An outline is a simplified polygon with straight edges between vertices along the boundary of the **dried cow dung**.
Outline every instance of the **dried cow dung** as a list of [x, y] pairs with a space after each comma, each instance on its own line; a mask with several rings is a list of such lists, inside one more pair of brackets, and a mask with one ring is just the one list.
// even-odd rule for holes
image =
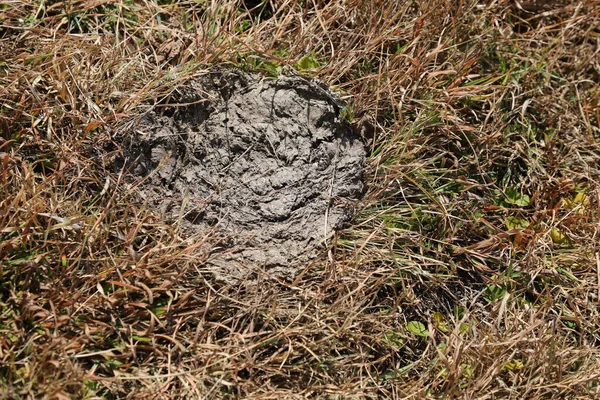
[[256, 267], [291, 275], [299, 265], [314, 256], [319, 245], [351, 217], [349, 199], [356, 199], [363, 191], [362, 172], [365, 156], [364, 146], [359, 136], [340, 120], [341, 101], [326, 88], [310, 78], [293, 76], [271, 79], [234, 70], [210, 73], [194, 80], [172, 95], [167, 103], [155, 108], [139, 120], [130, 134], [123, 136], [124, 158], [118, 163], [132, 174], [134, 179], [146, 178], [138, 188], [143, 198], [167, 219], [186, 221], [187, 228], [195, 232], [205, 232], [209, 229], [226, 238], [227, 247], [211, 257], [210, 265], [219, 275], [244, 277]]

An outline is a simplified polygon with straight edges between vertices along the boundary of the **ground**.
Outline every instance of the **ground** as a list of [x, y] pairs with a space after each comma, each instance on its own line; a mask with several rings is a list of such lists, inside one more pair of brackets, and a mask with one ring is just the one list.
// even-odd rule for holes
[[[82, 0], [67, 2], [0, 2], [0, 397], [15, 399], [337, 398], [592, 399], [600, 397], [600, 315], [599, 183], [600, 131], [600, 4], [596, 0], [523, 2], [491, 0], [341, 1], [133, 1], [109, 2]], [[282, 278], [263, 269], [256, 284], [223, 283], [206, 270], [210, 237], [190, 239], [180, 225], [167, 222], [156, 208], [146, 206], [123, 173], [104, 163], [107, 151], [120, 154], [114, 128], [161, 105], [173, 92], [217, 66], [235, 67], [271, 78], [299, 73], [321, 81], [346, 102], [340, 116], [361, 135], [366, 147], [365, 193], [351, 205], [355, 216], [293, 277]]]

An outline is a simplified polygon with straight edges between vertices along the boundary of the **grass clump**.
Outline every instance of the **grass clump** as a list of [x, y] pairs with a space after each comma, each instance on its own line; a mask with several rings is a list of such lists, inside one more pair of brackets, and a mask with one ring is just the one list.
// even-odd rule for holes
[[[597, 42], [600, 12], [595, 1], [522, 3], [420, 0], [414, 2], [174, 1], [101, 3], [84, 0], [75, 2], [0, 2], [0, 396], [7, 398], [525, 398], [598, 398], [600, 259], [598, 246], [600, 77]], [[97, 155], [112, 146], [111, 127], [157, 102], [181, 84], [215, 64], [231, 64], [273, 75], [298, 71], [320, 78], [350, 102], [343, 117], [362, 133], [369, 148], [368, 191], [356, 206], [357, 217], [324, 254], [293, 281], [280, 281], [265, 273], [259, 286], [224, 285], [202, 272], [213, 237], [188, 238], [137, 202], [120, 174], [104, 169]]]

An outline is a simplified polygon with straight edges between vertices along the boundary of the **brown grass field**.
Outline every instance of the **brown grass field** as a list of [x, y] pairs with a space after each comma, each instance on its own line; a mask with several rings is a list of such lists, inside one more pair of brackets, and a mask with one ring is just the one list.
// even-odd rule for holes
[[[48, 1], [0, 0], [0, 399], [599, 399], [600, 387], [600, 1], [352, 0], [193, 0]], [[229, 65], [271, 76], [295, 70], [321, 80], [346, 99], [345, 118], [363, 134], [368, 148], [365, 196], [355, 204], [356, 217], [295, 279], [283, 280], [261, 272], [259, 285], [223, 284], [202, 269], [207, 253], [175, 225], [165, 223], [123, 185], [123, 177], [98, 163], [96, 155], [112, 145], [115, 125], [148, 109], [182, 84], [216, 66]]]

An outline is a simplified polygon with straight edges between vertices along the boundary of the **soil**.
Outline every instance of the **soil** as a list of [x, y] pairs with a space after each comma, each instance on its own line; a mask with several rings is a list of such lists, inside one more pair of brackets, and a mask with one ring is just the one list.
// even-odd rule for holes
[[313, 79], [300, 76], [283, 76], [275, 79], [233, 70], [222, 70], [209, 73], [188, 83], [174, 93], [164, 102], [137, 120], [132, 131], [122, 137], [124, 156], [117, 164], [129, 171], [131, 182], [136, 181], [140, 196], [164, 218], [173, 221], [184, 221], [186, 229], [192, 233], [211, 232], [224, 238], [219, 249], [214, 249], [207, 268], [222, 278], [244, 278], [258, 269], [289, 277], [297, 272], [298, 268], [314, 257], [335, 231], [352, 217], [352, 201], [359, 198], [363, 191], [362, 174], [366, 151], [360, 136], [341, 120], [340, 113], [344, 104], [325, 86]]

